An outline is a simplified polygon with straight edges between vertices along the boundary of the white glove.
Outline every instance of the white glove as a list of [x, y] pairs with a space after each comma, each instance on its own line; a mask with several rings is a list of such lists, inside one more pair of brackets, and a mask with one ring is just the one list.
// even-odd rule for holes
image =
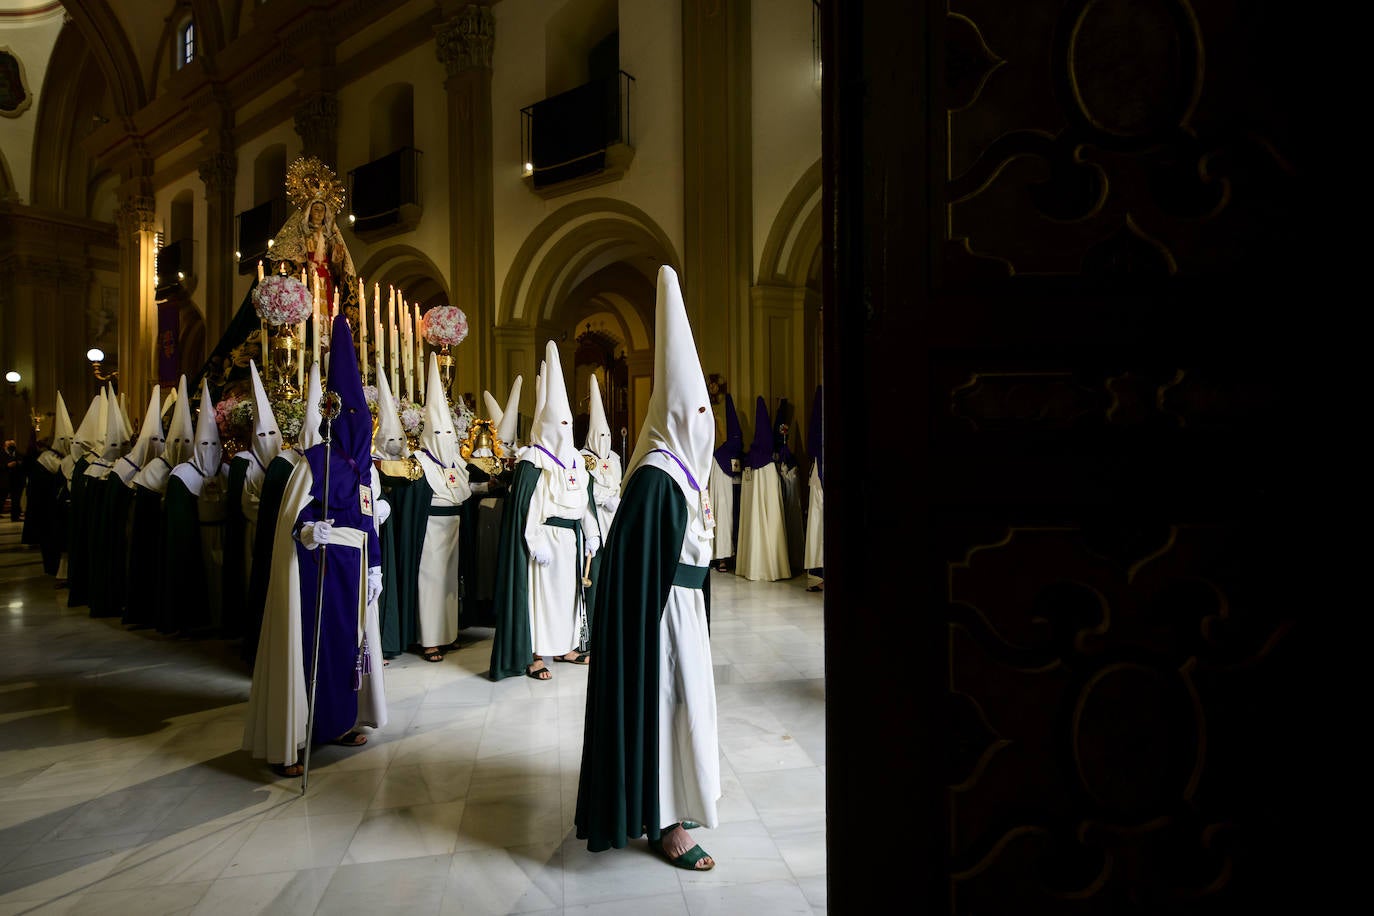
[[552, 556], [550, 552], [542, 548], [536, 548], [531, 550], [531, 558], [541, 567], [546, 567], [550, 565], [552, 561]]
[[366, 602], [369, 606], [377, 601], [382, 591], [383, 585], [383, 575], [381, 566], [373, 566], [368, 569], [367, 579]]
[[601, 546], [601, 538], [597, 535], [591, 535], [586, 538], [585, 545], [585, 551], [587, 555], [593, 555], [598, 552]]
[[328, 519], [303, 525], [298, 534], [298, 541], [309, 550], [315, 550], [318, 546], [330, 543], [330, 537], [332, 529], [332, 524]]
[[607, 497], [602, 506], [607, 510], [613, 512], [617, 509], [622, 499], [617, 495], [612, 495]]
[[387, 521], [392, 511], [388, 501], [380, 499], [374, 499], [374, 514], [378, 528]]

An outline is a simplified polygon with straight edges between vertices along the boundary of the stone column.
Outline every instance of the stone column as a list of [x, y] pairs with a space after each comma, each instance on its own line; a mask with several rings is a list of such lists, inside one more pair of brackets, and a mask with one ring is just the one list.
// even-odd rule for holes
[[156, 353], [157, 314], [155, 294], [156, 250], [155, 228], [156, 222], [155, 200], [145, 187], [123, 195], [116, 216], [119, 238], [120, 312], [118, 321], [120, 389], [128, 393], [131, 404], [147, 398], [150, 387], [156, 377]]
[[317, 157], [332, 169], [337, 169], [339, 106], [336, 94], [331, 91], [318, 91], [308, 95], [305, 101], [295, 110], [294, 121], [295, 130], [302, 139], [304, 155]]
[[750, 337], [749, 290], [752, 280], [752, 187], [750, 45], [751, 3], [747, 0], [725, 3], [714, 0], [682, 0], [684, 191], [683, 289], [687, 311], [695, 329], [710, 326], [718, 332], [696, 335], [704, 372], [721, 372], [729, 379], [742, 378], [755, 353]]
[[232, 301], [235, 263], [232, 254], [234, 243], [234, 190], [238, 159], [233, 152], [222, 149], [212, 153], [199, 163], [199, 176], [204, 184], [207, 209], [207, 225], [204, 253], [205, 261], [204, 294], [207, 352], [213, 348], [227, 328], [239, 305]]
[[492, 162], [492, 54], [494, 42], [494, 17], [487, 3], [444, 4], [445, 21], [435, 29], [436, 56], [446, 69], [450, 235], [449, 283], [454, 303], [465, 311], [476, 341], [475, 358], [458, 361], [459, 390], [480, 390], [482, 378], [499, 387], [510, 380], [493, 379], [495, 303]]

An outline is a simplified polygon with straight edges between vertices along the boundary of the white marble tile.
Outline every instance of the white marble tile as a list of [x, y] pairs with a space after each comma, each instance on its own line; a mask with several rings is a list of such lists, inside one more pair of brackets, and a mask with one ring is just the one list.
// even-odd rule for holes
[[258, 824], [219, 877], [336, 866], [340, 863], [362, 819], [362, 810], [356, 813], [268, 819]]
[[72, 916], [108, 916], [113, 913], [137, 913], [141, 916], [166, 916], [189, 913], [204, 896], [211, 886], [211, 881], [124, 890], [108, 891], [94, 891], [81, 895], [76, 904], [67, 911]]
[[454, 850], [465, 804], [462, 800], [446, 803], [371, 810], [365, 815], [344, 856], [343, 865], [449, 854]]
[[370, 803], [369, 809], [391, 808], [450, 802], [465, 798], [473, 773], [473, 764], [457, 762], [395, 766], [389, 768]]
[[564, 821], [560, 794], [511, 797], [489, 801], [468, 801], [460, 828], [456, 850], [539, 845], [563, 837], [567, 830]]
[[544, 911], [558, 907], [561, 900], [561, 879], [553, 896], [504, 849], [486, 849], [458, 853], [453, 856], [440, 912], [442, 916], [493, 916]]
[[[292, 818], [366, 811], [388, 771], [382, 769], [347, 770], [335, 772], [317, 771], [312, 768], [305, 795], [299, 796], [277, 807], [275, 818]], [[301, 780], [295, 779], [292, 784], [298, 788]]]
[[601, 905], [613, 901], [637, 898], [653, 898], [682, 892], [678, 877], [680, 870], [667, 864], [650, 852], [644, 840], [633, 840], [626, 848], [594, 853], [587, 851], [583, 842], [575, 839], [564, 846], [565, 876], [565, 906]]
[[819, 768], [807, 768], [738, 774], [741, 784], [761, 818], [765, 820], [772, 814], [815, 814], [823, 818], [825, 809], [825, 777]]
[[812, 916], [812, 907], [794, 880], [757, 883], [707, 886], [684, 888], [684, 893], [691, 916], [757, 916], [764, 913], [774, 916]]
[[434, 914], [438, 912], [446, 889], [450, 868], [450, 857], [445, 855], [338, 866], [316, 910], [322, 914], [370, 914], [383, 913]]
[[562, 911], [564, 916], [688, 916], [689, 912], [685, 898], [681, 892], [677, 893], [610, 901], [603, 901], [588, 905], [567, 907]]

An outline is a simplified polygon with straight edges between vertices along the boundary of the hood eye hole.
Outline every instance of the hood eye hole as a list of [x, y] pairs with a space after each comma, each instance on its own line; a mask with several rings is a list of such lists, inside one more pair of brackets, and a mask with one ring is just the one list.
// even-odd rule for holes
[[706, 409], [706, 407], [701, 405], [698, 409], [698, 413], [700, 414], [705, 413]]

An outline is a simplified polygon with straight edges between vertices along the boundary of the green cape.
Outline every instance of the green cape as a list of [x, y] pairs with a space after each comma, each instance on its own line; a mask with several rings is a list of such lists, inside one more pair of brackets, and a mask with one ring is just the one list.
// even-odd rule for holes
[[127, 594], [123, 623], [135, 627], [157, 626], [164, 617], [162, 585], [164, 574], [165, 526], [162, 494], [142, 486], [135, 486], [133, 501], [133, 515], [130, 539], [132, 547], [129, 553], [129, 581], [132, 585]]
[[247, 471], [251, 459], [236, 455], [230, 460], [223, 534], [223, 566], [221, 578], [221, 590], [223, 634], [226, 638], [239, 638], [245, 630], [244, 619], [248, 584], [243, 574], [246, 564], [246, 551], [245, 540], [248, 521], [242, 510], [241, 498], [246, 481]]
[[164, 616], [159, 628], [162, 632], [188, 634], [210, 630], [213, 624], [207, 593], [208, 588], [201, 545], [201, 529], [197, 498], [180, 478], [174, 474], [169, 477], [165, 497], [165, 570], [162, 612]]
[[90, 462], [84, 457], [75, 461], [69, 486], [70, 498], [68, 518], [68, 607], [78, 607], [87, 605], [89, 590], [89, 561], [87, 533], [87, 484], [89, 480], [84, 473]]
[[260, 492], [258, 522], [255, 532], [250, 577], [244, 601], [242, 659], [251, 666], [254, 662], [258, 646], [271, 570], [277, 520], [285, 488], [295, 466], [295, 460], [279, 454], [268, 466]]
[[388, 659], [397, 657], [418, 641], [418, 572], [433, 491], [423, 477], [415, 480], [383, 474], [379, 472], [383, 497], [391, 507], [390, 515], [381, 528], [380, 539], [382, 552], [383, 590], [379, 603], [383, 656]]
[[[592, 852], [625, 847], [630, 839], [646, 834], [655, 841], [660, 838], [658, 751], [659, 747], [658, 696], [659, 622], [675, 578], [688, 519], [687, 505], [678, 484], [666, 473], [654, 467], [642, 467], [631, 476], [603, 548], [591, 646], [582, 759], [575, 819], [577, 834]], [[704, 591], [709, 610], [709, 587]]]

